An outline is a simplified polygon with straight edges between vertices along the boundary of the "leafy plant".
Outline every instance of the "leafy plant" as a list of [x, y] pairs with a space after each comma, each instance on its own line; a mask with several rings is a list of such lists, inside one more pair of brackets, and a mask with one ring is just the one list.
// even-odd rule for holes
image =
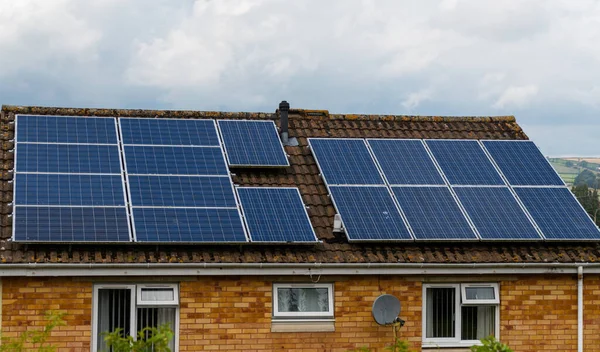
[[168, 323], [157, 328], [155, 327], [145, 327], [137, 333], [137, 339], [134, 339], [133, 336], [124, 336], [123, 329], [118, 328], [111, 332], [104, 333], [104, 340], [110, 351], [115, 352], [171, 352], [169, 345], [170, 340], [173, 338], [174, 334]]
[[11, 339], [2, 337], [2, 343], [0, 346], [0, 352], [12, 352], [31, 351], [32, 349], [29, 345], [37, 346], [37, 352], [52, 352], [56, 350], [56, 347], [46, 344], [47, 340], [50, 336], [52, 331], [57, 327], [67, 325], [63, 319], [66, 313], [51, 311], [45, 313], [46, 324], [42, 330], [28, 331], [24, 331], [20, 336]]
[[514, 352], [507, 345], [500, 342], [496, 340], [493, 336], [489, 336], [480, 340], [483, 345], [479, 346], [472, 346], [471, 349], [472, 352]]

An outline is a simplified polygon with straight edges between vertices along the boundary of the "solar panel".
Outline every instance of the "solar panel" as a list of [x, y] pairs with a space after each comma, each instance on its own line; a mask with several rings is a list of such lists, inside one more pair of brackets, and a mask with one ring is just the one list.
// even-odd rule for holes
[[17, 143], [16, 148], [16, 161], [15, 172], [65, 173], [102, 173], [121, 174], [121, 165], [118, 146], [108, 145], [87, 145], [65, 144], [39, 144]]
[[352, 241], [412, 240], [412, 236], [405, 224], [388, 188], [384, 186], [330, 186], [329, 188], [336, 208], [341, 217], [348, 239]]
[[325, 180], [330, 185], [381, 185], [385, 184], [377, 167], [367, 147], [365, 140], [361, 139], [331, 139], [309, 138], [309, 144], [313, 154], [319, 166], [321, 173]]
[[210, 147], [142, 146], [131, 146], [125, 145], [124, 151], [126, 166], [129, 174], [151, 174], [174, 175], [228, 175], [229, 173], [220, 148]]
[[505, 185], [502, 179], [480, 145], [477, 140], [426, 140], [426, 143], [450, 184], [455, 185]]
[[249, 231], [249, 235], [252, 242], [316, 242], [317, 239], [298, 189], [296, 188], [238, 187], [237, 189], [245, 221]]
[[34, 242], [126, 242], [130, 241], [129, 227], [126, 207], [52, 207], [30, 206], [15, 206], [13, 228], [15, 241]]
[[514, 189], [518, 196], [541, 230], [547, 240], [596, 240], [600, 239], [600, 232], [597, 227], [568, 188], [564, 187], [515, 187]]
[[195, 146], [220, 146], [220, 145], [214, 120], [182, 119], [142, 118], [120, 118], [119, 123], [122, 136], [123, 144], [130, 145], [162, 145]]
[[235, 208], [237, 206], [230, 178], [221, 176], [217, 177], [212, 176], [208, 177], [172, 176], [141, 176], [129, 175], [129, 186], [131, 197], [132, 206], [176, 207], [231, 207]]
[[64, 143], [95, 144], [118, 144], [116, 128], [115, 118], [93, 117], [78, 117], [35, 115], [16, 115], [16, 142]]
[[511, 185], [553, 185], [562, 186], [565, 184], [548, 161], [533, 142], [529, 141], [481, 141]]
[[416, 240], [477, 240], [477, 237], [450, 191], [447, 187], [391, 187], [396, 198], [407, 219]]
[[513, 195], [507, 187], [455, 187], [454, 190], [471, 220], [477, 229], [482, 240], [540, 240], [541, 238], [537, 231], [518, 203]]
[[379, 164], [388, 183], [394, 185], [445, 185], [444, 181], [425, 148], [421, 140], [368, 139], [367, 141], [371, 148], [376, 159]]
[[87, 175], [65, 174], [19, 174], [15, 176], [15, 194], [14, 199], [16, 205], [59, 205], [82, 206], [125, 206], [125, 199], [122, 179], [121, 175]]
[[136, 237], [138, 242], [194, 242], [198, 243], [219, 242], [247, 242], [240, 215], [237, 209], [183, 208], [137, 208], [133, 207], [134, 224]]
[[251, 166], [274, 167], [283, 167], [290, 166], [275, 125], [274, 121], [256, 121], [234, 120], [219, 120], [218, 125], [222, 137], [229, 166]]

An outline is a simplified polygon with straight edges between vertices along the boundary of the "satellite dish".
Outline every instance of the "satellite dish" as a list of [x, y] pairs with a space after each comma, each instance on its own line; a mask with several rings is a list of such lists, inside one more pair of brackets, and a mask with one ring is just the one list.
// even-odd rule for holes
[[399, 299], [392, 295], [388, 294], [384, 294], [376, 298], [373, 304], [372, 310], [372, 314], [375, 321], [380, 325], [388, 325], [396, 323], [401, 321], [398, 317], [400, 313], [401, 309], [401, 305]]

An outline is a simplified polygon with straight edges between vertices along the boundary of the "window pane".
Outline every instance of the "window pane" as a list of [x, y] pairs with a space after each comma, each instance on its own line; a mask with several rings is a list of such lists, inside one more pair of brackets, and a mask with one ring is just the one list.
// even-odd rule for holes
[[489, 336], [495, 334], [495, 320], [496, 306], [462, 306], [462, 340], [478, 340]]
[[171, 288], [141, 288], [141, 301], [174, 301], [174, 290]]
[[486, 299], [495, 299], [495, 292], [493, 287], [466, 287], [465, 290], [466, 298], [469, 300]]
[[103, 339], [103, 333], [108, 332], [112, 332], [120, 327], [125, 337], [130, 334], [130, 328], [131, 318], [130, 314], [131, 302], [131, 294], [129, 289], [98, 289], [98, 322], [96, 334], [97, 334], [97, 351], [109, 351]]
[[328, 312], [329, 308], [328, 288], [277, 288], [278, 302], [278, 308], [279, 312]]
[[[137, 311], [138, 320], [137, 321], [137, 330], [138, 332], [147, 327], [152, 328], [157, 328], [167, 323], [172, 331], [176, 330], [175, 329], [175, 320], [176, 308], [163, 308], [153, 307], [151, 308], [138, 308]], [[169, 342], [169, 346], [171, 350], [174, 350], [174, 338]], [[152, 335], [147, 330], [145, 338], [148, 338]]]
[[451, 338], [455, 337], [455, 288], [427, 288], [426, 293], [426, 337], [431, 338]]

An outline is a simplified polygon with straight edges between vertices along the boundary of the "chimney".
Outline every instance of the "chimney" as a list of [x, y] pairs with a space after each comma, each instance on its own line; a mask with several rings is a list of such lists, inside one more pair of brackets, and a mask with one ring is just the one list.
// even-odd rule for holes
[[288, 113], [290, 106], [288, 102], [284, 100], [279, 105], [280, 120], [281, 136], [282, 141], [284, 145], [288, 143]]

